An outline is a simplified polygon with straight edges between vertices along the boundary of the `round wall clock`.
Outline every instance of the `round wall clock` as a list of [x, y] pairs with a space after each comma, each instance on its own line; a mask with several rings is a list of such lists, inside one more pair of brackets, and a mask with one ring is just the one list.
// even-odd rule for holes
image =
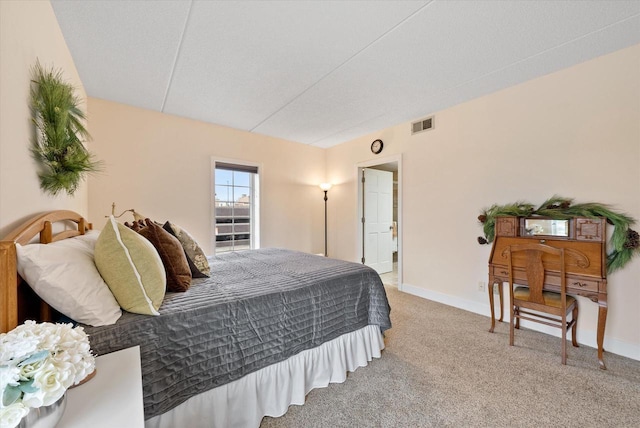
[[372, 153], [377, 154], [379, 154], [383, 149], [383, 141], [379, 139], [375, 139], [371, 144], [371, 149]]

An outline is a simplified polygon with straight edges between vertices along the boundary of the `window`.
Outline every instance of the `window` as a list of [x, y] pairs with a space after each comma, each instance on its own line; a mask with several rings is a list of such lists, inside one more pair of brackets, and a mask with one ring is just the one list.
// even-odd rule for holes
[[259, 248], [257, 221], [258, 205], [258, 168], [255, 166], [234, 164], [214, 161], [214, 192], [215, 253]]

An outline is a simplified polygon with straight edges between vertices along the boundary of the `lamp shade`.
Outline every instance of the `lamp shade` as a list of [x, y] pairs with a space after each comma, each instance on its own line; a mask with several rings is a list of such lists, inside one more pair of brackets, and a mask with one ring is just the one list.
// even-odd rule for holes
[[323, 183], [318, 186], [324, 191], [327, 191], [331, 189], [332, 188], [332, 184], [330, 183]]

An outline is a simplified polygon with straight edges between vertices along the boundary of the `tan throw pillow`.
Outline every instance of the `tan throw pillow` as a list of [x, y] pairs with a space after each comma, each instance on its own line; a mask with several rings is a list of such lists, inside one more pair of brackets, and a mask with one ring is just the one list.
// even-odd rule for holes
[[159, 225], [145, 218], [146, 227], [138, 228], [132, 228], [151, 242], [158, 252], [165, 268], [167, 281], [167, 290], [175, 292], [184, 292], [190, 287], [192, 276], [185, 252], [181, 244], [178, 239], [165, 230]]
[[210, 267], [207, 259], [202, 249], [191, 235], [184, 229], [168, 221], [163, 225], [163, 229], [167, 231], [177, 238], [181, 244], [190, 262], [190, 265], [193, 278], [201, 278], [210, 276]]
[[153, 315], [159, 315], [158, 310], [163, 301], [166, 287], [166, 274], [158, 252], [147, 239], [117, 222], [114, 217], [110, 216], [95, 245], [94, 257], [96, 266], [116, 299], [122, 308], [129, 312]]

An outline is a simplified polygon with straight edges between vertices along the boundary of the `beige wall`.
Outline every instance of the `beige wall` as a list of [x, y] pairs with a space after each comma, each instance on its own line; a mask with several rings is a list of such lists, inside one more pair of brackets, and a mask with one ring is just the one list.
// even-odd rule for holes
[[[411, 136], [408, 122], [327, 150], [327, 178], [338, 185], [331, 190], [330, 209], [330, 246], [340, 258], [356, 261], [360, 256], [357, 251], [356, 164], [374, 159], [368, 147], [373, 139], [380, 138], [385, 142], [384, 152], [378, 156], [402, 155], [403, 215], [401, 220], [404, 255], [404, 290], [485, 314], [490, 313], [486, 295], [478, 291], [478, 281], [487, 281], [487, 262], [491, 246], [479, 246], [475, 239], [483, 232], [476, 219], [483, 207], [523, 200], [538, 203], [555, 194], [574, 198], [578, 202], [593, 201], [610, 204], [640, 220], [640, 44], [632, 47], [436, 113], [434, 130]], [[630, 265], [609, 277], [609, 311], [605, 348], [640, 360], [640, 257], [636, 257]], [[594, 346], [598, 306], [581, 297], [580, 341]]]
[[89, 118], [94, 139], [92, 148], [98, 158], [106, 162], [106, 172], [92, 176], [90, 180], [89, 215], [94, 222], [102, 222], [105, 215], [110, 214], [112, 202], [116, 202], [118, 215], [122, 210], [132, 208], [158, 221], [170, 220], [188, 229], [203, 247], [207, 254], [211, 254], [211, 157], [259, 164], [261, 195], [261, 247], [282, 247], [308, 252], [323, 253], [323, 208], [322, 191], [316, 186], [325, 180], [325, 150], [277, 139], [97, 99], [89, 98]]
[[[188, 228], [210, 253], [210, 157], [256, 162], [261, 165], [262, 212], [262, 247], [278, 246], [318, 253], [323, 251], [323, 201], [317, 183], [329, 180], [337, 185], [329, 193], [329, 245], [331, 256], [357, 261], [356, 163], [380, 159], [369, 152], [370, 141], [382, 137], [386, 148], [381, 156], [402, 155], [402, 208], [401, 229], [404, 254], [403, 290], [488, 315], [486, 295], [478, 291], [478, 282], [487, 280], [486, 266], [490, 248], [475, 243], [482, 230], [475, 220], [482, 207], [525, 199], [537, 203], [554, 194], [610, 204], [640, 220], [640, 46], [635, 46], [437, 113], [434, 130], [411, 137], [408, 122], [324, 151], [311, 147], [95, 99], [89, 99], [89, 129], [95, 139], [90, 149], [106, 163], [106, 171], [89, 179], [90, 195], [84, 184], [74, 197], [50, 197], [41, 192], [29, 150], [31, 131], [28, 106], [29, 69], [38, 57], [44, 65], [61, 68], [85, 100], [85, 93], [49, 2], [0, 1], [0, 237], [31, 214], [50, 209], [71, 209], [89, 217], [99, 226], [115, 200], [119, 210], [132, 207], [158, 220], [170, 219]], [[640, 258], [636, 258], [627, 268], [609, 277], [609, 312], [605, 349], [640, 359]], [[595, 344], [596, 305], [581, 298], [580, 342]]]
[[30, 69], [38, 58], [43, 66], [62, 69], [65, 78], [77, 88], [79, 97], [84, 101], [87, 97], [59, 27], [50, 3], [46, 1], [4, 1], [0, 2], [0, 237], [37, 212], [56, 209], [71, 209], [84, 215], [87, 211], [87, 186], [83, 183], [74, 197], [62, 196], [53, 197], [40, 191], [37, 173], [37, 166], [29, 151], [32, 132], [29, 107]]

